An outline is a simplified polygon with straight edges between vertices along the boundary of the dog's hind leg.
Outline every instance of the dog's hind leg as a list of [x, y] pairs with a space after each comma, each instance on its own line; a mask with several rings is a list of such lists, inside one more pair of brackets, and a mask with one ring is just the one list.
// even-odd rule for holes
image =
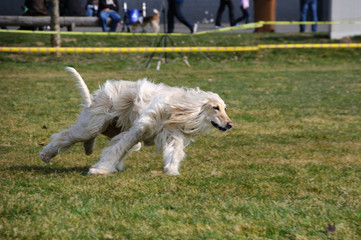
[[104, 124], [104, 117], [100, 116], [91, 116], [88, 110], [84, 110], [80, 116], [78, 122], [69, 129], [63, 130], [60, 132], [52, 135], [50, 143], [44, 147], [40, 155], [41, 160], [48, 164], [53, 157], [54, 157], [59, 153], [65, 151], [71, 147], [74, 143], [79, 142], [86, 142], [86, 153], [91, 153], [94, 143], [94, 140], [98, 134], [99, 135], [102, 128]]
[[[41, 160], [45, 162], [46, 163], [50, 163], [50, 160], [56, 156], [56, 155], [69, 149], [74, 143], [79, 142], [87, 142], [88, 145], [90, 142], [94, 142], [94, 137], [93, 135], [89, 135], [84, 131], [80, 129], [76, 129], [77, 127], [78, 126], [73, 126], [73, 127], [69, 129], [63, 130], [60, 132], [51, 136], [51, 140], [49, 144], [43, 148], [42, 152], [40, 154]], [[91, 154], [90, 148], [89, 144], [88, 146], [89, 148], [85, 150], [87, 154]]]
[[91, 155], [93, 153], [95, 146], [96, 138], [92, 138], [88, 140], [83, 142], [83, 147], [86, 155]]
[[72, 127], [72, 128], [64, 130], [51, 136], [51, 140], [49, 144], [45, 146], [40, 154], [40, 159], [46, 163], [50, 163], [50, 160], [55, 157], [58, 153], [65, 151], [71, 147], [74, 143], [81, 141], [81, 139], [76, 139], [76, 135], [74, 135], [74, 128], [76, 127]]
[[159, 33], [160, 28], [159, 24], [156, 23], [152, 21], [151, 24], [153, 28], [155, 33]]

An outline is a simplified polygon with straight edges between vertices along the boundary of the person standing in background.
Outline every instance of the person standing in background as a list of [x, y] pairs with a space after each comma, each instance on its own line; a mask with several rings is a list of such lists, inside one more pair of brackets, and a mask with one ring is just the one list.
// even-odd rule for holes
[[118, 12], [119, 10], [119, 5], [117, 0], [99, 0], [99, 2], [98, 13], [103, 31], [103, 32], [107, 32], [107, 20], [110, 16], [111, 20], [111, 23], [109, 32], [115, 32], [118, 24], [120, 22], [121, 18]]
[[[316, 22], [318, 21], [317, 14], [317, 0], [301, 0], [301, 6], [300, 10], [301, 16], [300, 21], [304, 22], [305, 20], [306, 22], [307, 18], [308, 9], [310, 6], [311, 11], [312, 21]], [[316, 32], [317, 30], [317, 24], [313, 24], [311, 30], [312, 28], [312, 32]], [[305, 32], [305, 26], [306, 25], [302, 24], [300, 26], [300, 32]]]
[[173, 33], [174, 31], [174, 17], [175, 17], [182, 23], [189, 28], [189, 29], [191, 33], [195, 33], [197, 30], [197, 24], [190, 23], [183, 15], [181, 9], [184, 2], [184, 0], [168, 0], [168, 10], [167, 14], [168, 28], [168, 33]]
[[224, 11], [226, 6], [228, 6], [229, 14], [230, 27], [235, 25], [234, 20], [233, 4], [232, 0], [220, 0], [220, 4], [217, 12], [215, 24], [216, 28], [220, 28], [221, 27], [221, 23], [223, 11]]

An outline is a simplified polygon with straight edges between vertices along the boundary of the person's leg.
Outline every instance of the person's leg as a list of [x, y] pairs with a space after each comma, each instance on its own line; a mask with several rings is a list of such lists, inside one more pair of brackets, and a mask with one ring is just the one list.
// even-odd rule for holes
[[248, 17], [249, 19], [248, 9], [244, 9], [242, 5], [241, 4], [240, 9], [242, 13], [242, 16], [234, 20], [235, 25], [236, 24], [243, 21], [245, 18], [246, 20], [246, 24], [247, 22]]
[[[301, 7], [300, 12], [301, 14], [300, 21], [304, 22], [305, 20], [306, 22], [307, 17], [308, 5], [306, 0], [301, 0]], [[302, 24], [300, 26], [300, 32], [304, 32], [305, 30], [305, 26], [306, 25]]]
[[175, 6], [173, 1], [167, 1], [169, 2], [167, 15], [168, 27], [168, 33], [173, 33], [174, 31], [174, 20], [175, 10]]
[[234, 20], [234, 11], [233, 6], [234, 8], [232, 0], [227, 0], [226, 5], [227, 3], [229, 14], [229, 21], [231, 26], [234, 26], [235, 25]]
[[179, 21], [185, 25], [189, 28], [191, 32], [193, 32], [194, 24], [190, 23], [183, 15], [181, 11], [182, 5], [184, 3], [175, 3], [175, 15]]
[[107, 20], [109, 16], [109, 15], [108, 11], [101, 11], [99, 16], [103, 32], [107, 32]]
[[222, 15], [225, 8], [225, 4], [224, 0], [220, 0], [220, 5], [217, 12], [215, 25], [217, 26], [221, 26]]
[[[312, 18], [314, 22], [317, 22], [318, 21], [317, 12], [317, 2], [316, 0], [312, 0], [311, 4], [310, 2], [311, 12]], [[315, 25], [312, 25], [312, 32], [316, 32], [317, 30], [317, 24], [313, 24]]]
[[86, 16], [90, 16], [88, 17], [93, 16], [93, 6], [92, 5], [88, 5], [86, 11]]
[[247, 9], [243, 9], [243, 13], [245, 17], [245, 23], [249, 23], [250, 21], [250, 19], [249, 8], [245, 8]]
[[110, 18], [112, 19], [111, 23], [110, 32], [115, 32], [118, 24], [119, 23], [121, 18], [119, 14], [118, 13], [114, 11], [110, 11]]
[[234, 20], [235, 25], [236, 24], [242, 21], [243, 21], [244, 17], [245, 19], [244, 10], [242, 6], [240, 7], [242, 14], [242, 16]]

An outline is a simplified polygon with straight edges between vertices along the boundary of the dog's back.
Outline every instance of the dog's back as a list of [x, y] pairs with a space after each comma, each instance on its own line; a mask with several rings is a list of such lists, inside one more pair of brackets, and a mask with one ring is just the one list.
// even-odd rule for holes
[[136, 22], [132, 24], [132, 29], [133, 33], [140, 25], [142, 28], [144, 33], [145, 29], [144, 29], [148, 24], [151, 25], [153, 28], [155, 33], [158, 33], [160, 29], [159, 24], [160, 14], [158, 10], [157, 9], [153, 9], [154, 15], [150, 16], [142, 17]]
[[[110, 80], [106, 81], [102, 87], [93, 94], [93, 101], [90, 107], [93, 111], [97, 111], [100, 114], [104, 113], [105, 108], [108, 121], [112, 122], [116, 118], [116, 127], [124, 131], [130, 128], [134, 122], [140, 115], [144, 111], [151, 105], [155, 103], [157, 99], [161, 99], [165, 96], [169, 97], [169, 93], [175, 91], [172, 87], [167, 86], [163, 84], [155, 84], [144, 79], [136, 81], [114, 81]], [[177, 89], [176, 91], [184, 91], [181, 89]]]

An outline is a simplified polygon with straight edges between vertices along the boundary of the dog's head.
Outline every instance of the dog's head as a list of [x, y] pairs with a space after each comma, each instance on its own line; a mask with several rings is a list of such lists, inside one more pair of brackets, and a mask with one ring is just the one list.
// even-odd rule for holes
[[233, 123], [232, 122], [226, 113], [226, 106], [223, 100], [219, 96], [218, 94], [211, 92], [205, 92], [197, 88], [195, 89], [187, 89], [186, 94], [182, 94], [180, 98], [175, 98], [171, 100], [169, 105], [170, 109], [170, 116], [167, 122], [169, 126], [173, 128], [179, 126], [177, 127], [186, 133], [195, 135], [208, 132], [209, 127], [213, 126], [223, 132], [233, 127]]
[[215, 99], [212, 98], [203, 105], [202, 109], [207, 119], [211, 125], [220, 130], [224, 132], [233, 127], [233, 124], [231, 120], [228, 116], [226, 112], [226, 106], [223, 101], [219, 98], [220, 99], [214, 98]]

